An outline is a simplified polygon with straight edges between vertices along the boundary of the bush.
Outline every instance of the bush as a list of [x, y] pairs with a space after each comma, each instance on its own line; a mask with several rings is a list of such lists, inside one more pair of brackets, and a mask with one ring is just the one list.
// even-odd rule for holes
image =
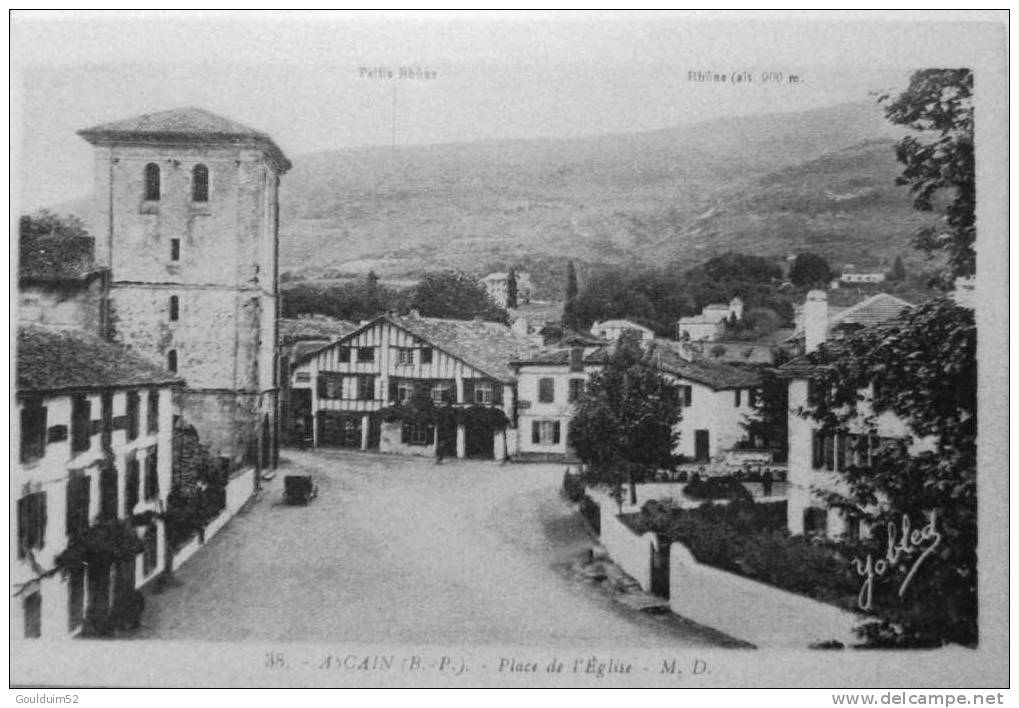
[[711, 477], [704, 479], [697, 477], [691, 480], [684, 489], [684, 495], [696, 499], [719, 500], [723, 499], [734, 500], [753, 501], [753, 496], [736, 477]]
[[640, 531], [655, 531], [671, 541], [678, 541], [687, 546], [697, 561], [822, 601], [855, 610], [860, 581], [850, 563], [851, 554], [833, 543], [819, 543], [800, 537], [790, 537], [786, 529], [786, 502], [760, 504], [751, 502], [736, 501], [727, 505], [706, 504], [697, 509], [680, 509], [667, 502], [650, 502], [643, 507], [639, 521]]

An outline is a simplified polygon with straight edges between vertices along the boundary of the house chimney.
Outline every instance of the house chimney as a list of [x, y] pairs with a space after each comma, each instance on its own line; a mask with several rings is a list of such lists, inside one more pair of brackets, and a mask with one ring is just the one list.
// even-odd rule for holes
[[828, 308], [826, 292], [820, 290], [812, 290], [807, 295], [803, 313], [803, 324], [805, 343], [805, 351], [809, 353], [814, 351], [826, 341], [828, 321]]

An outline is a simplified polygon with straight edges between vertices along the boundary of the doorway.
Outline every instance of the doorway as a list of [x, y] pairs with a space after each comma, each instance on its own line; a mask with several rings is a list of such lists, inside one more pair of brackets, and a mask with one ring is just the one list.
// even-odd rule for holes
[[695, 460], [698, 462], [708, 462], [710, 454], [709, 435], [709, 430], [695, 430]]

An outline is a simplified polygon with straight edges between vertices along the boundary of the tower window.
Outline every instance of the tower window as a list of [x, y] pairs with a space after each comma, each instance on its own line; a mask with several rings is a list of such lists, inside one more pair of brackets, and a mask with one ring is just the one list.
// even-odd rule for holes
[[169, 371], [176, 373], [178, 369], [177, 354], [176, 350], [170, 350], [167, 355], [167, 367]]
[[179, 296], [174, 295], [169, 298], [169, 317], [170, 321], [179, 321]]
[[202, 164], [198, 164], [193, 168], [192, 181], [192, 201], [197, 202], [208, 202], [208, 183], [209, 177], [208, 168]]
[[160, 199], [160, 170], [158, 165], [154, 163], [150, 163], [146, 165], [144, 174], [145, 180], [145, 201], [156, 201]]
[[170, 257], [171, 261], [180, 261], [180, 239], [175, 238], [170, 240], [170, 251], [171, 249]]

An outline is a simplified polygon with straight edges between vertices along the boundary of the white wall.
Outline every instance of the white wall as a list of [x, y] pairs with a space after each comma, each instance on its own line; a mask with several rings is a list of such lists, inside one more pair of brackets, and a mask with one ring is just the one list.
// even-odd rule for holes
[[[578, 377], [587, 383], [591, 374], [601, 367], [586, 367], [584, 371], [571, 372], [568, 365], [552, 365], [528, 364], [520, 367], [517, 378], [517, 391], [520, 402], [527, 402], [527, 408], [522, 406], [518, 408], [518, 444], [520, 453], [537, 453], [566, 454], [570, 452], [568, 437], [569, 422], [573, 419], [574, 405], [568, 401], [570, 380]], [[558, 421], [560, 425], [560, 443], [537, 444], [533, 442], [532, 425], [533, 421]], [[539, 381], [544, 378], [552, 378], [554, 382], [554, 399], [552, 403], [539, 402]]]
[[754, 411], [749, 404], [749, 389], [742, 389], [740, 405], [735, 407], [735, 390], [717, 391], [705, 385], [685, 379], [671, 377], [677, 385], [689, 385], [692, 389], [692, 405], [682, 409], [682, 419], [676, 427], [680, 434], [679, 440], [674, 450], [676, 454], [681, 454], [693, 459], [695, 455], [695, 430], [709, 430], [709, 451], [712, 458], [721, 457], [724, 452], [746, 437], [743, 420]]

